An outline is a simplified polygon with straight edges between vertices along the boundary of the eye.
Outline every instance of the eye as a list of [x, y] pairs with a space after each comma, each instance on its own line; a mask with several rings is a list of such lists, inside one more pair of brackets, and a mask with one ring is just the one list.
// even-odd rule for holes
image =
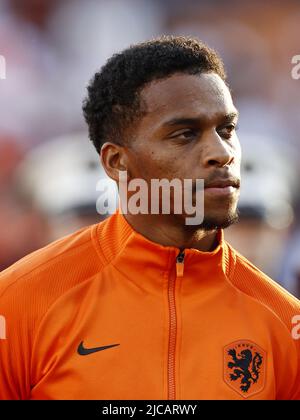
[[232, 123], [231, 123], [227, 125], [218, 130], [218, 133], [223, 137], [227, 139], [231, 138], [233, 134], [237, 129], [238, 128], [236, 124]]
[[185, 140], [189, 140], [194, 138], [197, 136], [197, 132], [195, 130], [187, 129], [183, 129], [185, 130], [181, 130], [177, 131], [170, 136], [170, 138], [180, 139]]

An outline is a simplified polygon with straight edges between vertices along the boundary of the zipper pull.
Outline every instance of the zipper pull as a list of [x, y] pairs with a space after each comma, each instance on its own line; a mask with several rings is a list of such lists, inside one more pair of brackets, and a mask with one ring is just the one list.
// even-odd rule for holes
[[183, 277], [184, 269], [184, 258], [185, 256], [184, 251], [180, 251], [176, 259], [176, 276], [179, 277]]

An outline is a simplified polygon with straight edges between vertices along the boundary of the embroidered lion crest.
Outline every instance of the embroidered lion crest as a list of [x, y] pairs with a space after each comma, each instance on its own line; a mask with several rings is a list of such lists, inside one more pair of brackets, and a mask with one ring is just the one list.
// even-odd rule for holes
[[244, 340], [232, 343], [224, 348], [224, 371], [226, 383], [246, 398], [260, 391], [264, 385], [264, 377], [265, 351], [250, 341]]

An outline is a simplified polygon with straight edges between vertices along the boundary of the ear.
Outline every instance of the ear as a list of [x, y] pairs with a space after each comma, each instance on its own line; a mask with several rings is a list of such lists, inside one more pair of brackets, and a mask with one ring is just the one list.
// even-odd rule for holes
[[124, 147], [120, 145], [110, 142], [106, 142], [102, 145], [100, 154], [101, 160], [102, 165], [107, 175], [112, 179], [117, 182], [119, 181], [119, 171], [127, 171], [128, 173], [127, 156], [126, 151]]

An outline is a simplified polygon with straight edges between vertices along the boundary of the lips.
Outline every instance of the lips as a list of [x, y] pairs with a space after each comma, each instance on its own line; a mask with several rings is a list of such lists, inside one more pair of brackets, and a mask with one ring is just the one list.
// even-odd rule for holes
[[237, 180], [226, 178], [228, 179], [221, 179], [215, 180], [209, 183], [205, 184], [205, 189], [212, 188], [224, 188], [228, 187], [239, 188], [239, 181]]
[[237, 179], [227, 178], [223, 178], [221, 179], [217, 179], [206, 184], [204, 190], [207, 196], [208, 195], [214, 197], [223, 197], [223, 198], [227, 197], [232, 197], [236, 192], [240, 186], [240, 181]]

